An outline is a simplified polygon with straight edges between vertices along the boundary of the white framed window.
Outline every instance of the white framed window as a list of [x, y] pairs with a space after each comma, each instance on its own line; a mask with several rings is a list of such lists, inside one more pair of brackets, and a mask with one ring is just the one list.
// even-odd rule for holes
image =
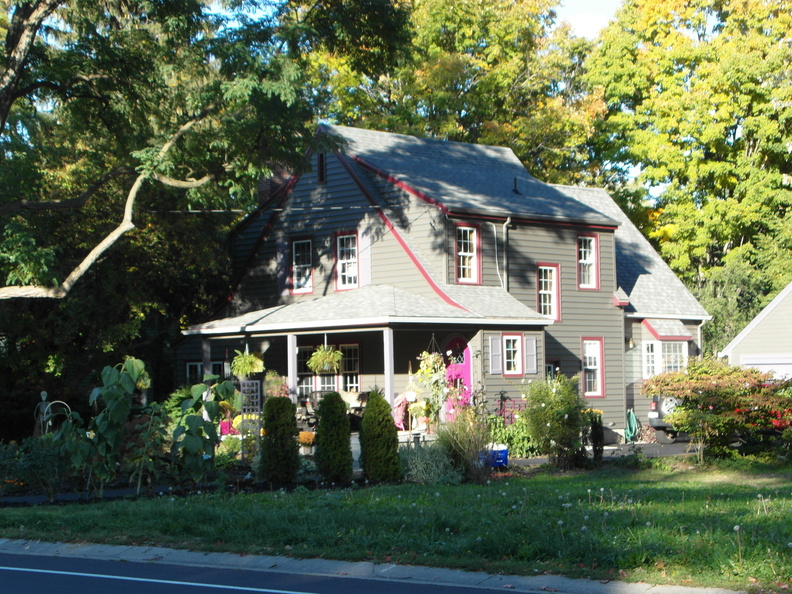
[[645, 341], [643, 344], [643, 374], [645, 379], [649, 379], [655, 375], [666, 372], [676, 372], [684, 370], [687, 366], [688, 356], [688, 342], [684, 341]]
[[599, 280], [597, 254], [598, 250], [597, 237], [593, 235], [580, 235], [577, 240], [578, 260], [578, 287], [585, 289], [599, 289]]
[[560, 320], [559, 293], [559, 266], [554, 264], [539, 264], [537, 270], [537, 304], [539, 313], [550, 317], [555, 320]]
[[[192, 385], [202, 383], [204, 375], [202, 362], [188, 362], [186, 365], [186, 370], [187, 384]], [[230, 368], [224, 361], [211, 361], [211, 374], [224, 378], [230, 376]]]
[[464, 226], [456, 226], [456, 279], [458, 283], [479, 283], [478, 239], [478, 235], [476, 227]]
[[523, 375], [523, 365], [522, 335], [510, 334], [504, 334], [502, 338], [503, 342], [503, 376], [518, 376]]
[[360, 392], [360, 371], [359, 348], [355, 343], [354, 345], [341, 345], [340, 349], [343, 354], [341, 362], [341, 390], [351, 392]]
[[358, 286], [358, 259], [357, 234], [346, 234], [337, 236], [337, 286], [342, 289], [355, 288]]
[[297, 356], [297, 371], [298, 375], [297, 388], [297, 394], [300, 396], [308, 396], [314, 389], [314, 373], [307, 367], [307, 362], [315, 348], [310, 347], [298, 347]]
[[296, 240], [292, 242], [292, 293], [308, 293], [312, 292], [312, 273], [313, 269], [312, 258], [312, 242], [309, 238], [308, 240]]
[[585, 397], [604, 397], [603, 374], [604, 343], [602, 338], [584, 338], [582, 342], [582, 386]]

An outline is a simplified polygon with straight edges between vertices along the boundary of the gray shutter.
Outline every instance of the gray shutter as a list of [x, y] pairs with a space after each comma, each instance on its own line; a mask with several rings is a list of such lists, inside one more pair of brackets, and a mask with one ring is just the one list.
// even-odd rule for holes
[[503, 372], [501, 341], [500, 336], [489, 336], [490, 358], [490, 374], [502, 374]]
[[524, 347], [525, 363], [524, 374], [537, 374], [537, 340], [535, 336], [524, 335]]

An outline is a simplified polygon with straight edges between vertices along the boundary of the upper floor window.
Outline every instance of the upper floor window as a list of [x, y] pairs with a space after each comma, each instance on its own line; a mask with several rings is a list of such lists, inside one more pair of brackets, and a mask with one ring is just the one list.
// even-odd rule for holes
[[676, 372], [684, 370], [687, 366], [688, 354], [688, 343], [683, 341], [647, 341], [643, 343], [643, 360], [644, 378], [648, 379], [660, 373], [669, 372]]
[[464, 226], [456, 226], [456, 280], [460, 283], [479, 283], [479, 278], [478, 234], [476, 227]]
[[556, 264], [539, 264], [537, 272], [537, 302], [539, 313], [550, 317], [556, 320], [560, 319], [559, 278], [559, 266]]
[[342, 289], [349, 288], [356, 288], [358, 285], [358, 255], [357, 234], [348, 234], [337, 236], [337, 287]]
[[582, 386], [585, 397], [600, 397], [604, 396], [603, 376], [603, 338], [584, 338], [582, 344]]
[[597, 236], [593, 235], [582, 235], [577, 238], [578, 262], [578, 284], [579, 288], [588, 289], [599, 289], [598, 253]]
[[312, 244], [311, 240], [297, 240], [292, 243], [292, 293], [308, 293], [312, 292]]

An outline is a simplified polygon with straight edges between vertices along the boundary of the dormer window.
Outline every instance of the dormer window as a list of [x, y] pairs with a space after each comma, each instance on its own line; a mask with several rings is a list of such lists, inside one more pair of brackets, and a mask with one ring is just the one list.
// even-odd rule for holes
[[456, 279], [457, 283], [476, 284], [480, 282], [479, 273], [480, 265], [478, 241], [478, 230], [476, 227], [460, 225], [456, 227], [456, 267]]

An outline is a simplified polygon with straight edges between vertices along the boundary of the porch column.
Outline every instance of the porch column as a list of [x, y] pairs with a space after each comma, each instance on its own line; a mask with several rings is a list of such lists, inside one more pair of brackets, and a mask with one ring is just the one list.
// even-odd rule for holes
[[394, 389], [394, 350], [393, 331], [390, 327], [383, 330], [384, 358], [384, 387], [385, 397], [391, 406], [393, 405], [395, 396]]
[[211, 344], [209, 338], [206, 336], [202, 336], [201, 339], [202, 361], [202, 370], [203, 374], [200, 381], [203, 381], [203, 377], [212, 373], [211, 356]]
[[296, 402], [297, 386], [298, 379], [297, 370], [297, 336], [294, 334], [287, 334], [287, 384], [292, 401]]

